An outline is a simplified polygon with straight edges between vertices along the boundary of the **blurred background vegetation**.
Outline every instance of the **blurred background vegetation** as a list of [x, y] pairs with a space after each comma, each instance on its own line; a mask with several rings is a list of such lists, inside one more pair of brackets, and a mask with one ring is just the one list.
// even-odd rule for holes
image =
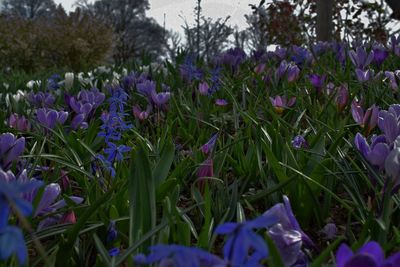
[[57, 5], [51, 0], [3, 0], [0, 15], [0, 58], [2, 73], [21, 71], [28, 73], [35, 73], [45, 70], [69, 69], [76, 71], [83, 71], [102, 64], [123, 64], [146, 56], [155, 61], [167, 58], [172, 61], [179, 52], [191, 53], [209, 61], [226, 49], [233, 46], [242, 48], [246, 52], [263, 50], [271, 46], [307, 45], [317, 41], [373, 41], [386, 42], [390, 35], [399, 32], [397, 20], [400, 16], [400, 1], [382, 0], [369, 1], [353, 0], [285, 0], [261, 1], [255, 5], [249, 5], [249, 13], [245, 16], [249, 27], [241, 30], [229, 24], [229, 17], [214, 20], [202, 15], [201, 0], [193, 0], [194, 14], [192, 23], [182, 19], [183, 36], [172, 30], [167, 30], [153, 19], [146, 16], [146, 11], [150, 9], [148, 0], [98, 0], [93, 3], [86, 0], [77, 0], [75, 11], [68, 14], [61, 5]]

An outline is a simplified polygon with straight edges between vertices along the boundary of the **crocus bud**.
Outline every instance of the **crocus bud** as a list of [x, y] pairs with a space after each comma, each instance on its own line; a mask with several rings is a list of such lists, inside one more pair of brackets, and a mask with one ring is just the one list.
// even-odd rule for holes
[[346, 85], [345, 85], [338, 87], [338, 91], [336, 99], [337, 109], [338, 107], [339, 112], [342, 112], [346, 107], [348, 103], [349, 99], [349, 93], [348, 89]]
[[72, 88], [73, 87], [74, 79], [74, 73], [70, 72], [66, 72], [68, 73], [65, 73], [65, 89], [68, 90]]
[[199, 88], [198, 89], [200, 94], [203, 95], [208, 95], [210, 87], [209, 86], [207, 82], [203, 82], [199, 84]]
[[23, 116], [20, 117], [18, 114], [14, 113], [12, 114], [11, 114], [9, 119], [8, 122], [9, 127], [13, 128], [19, 131], [28, 131], [30, 128], [30, 124], [28, 120]]
[[64, 215], [61, 220], [60, 222], [63, 224], [69, 223], [71, 224], [75, 224], [77, 220], [74, 212], [72, 211], [70, 211], [65, 214]]

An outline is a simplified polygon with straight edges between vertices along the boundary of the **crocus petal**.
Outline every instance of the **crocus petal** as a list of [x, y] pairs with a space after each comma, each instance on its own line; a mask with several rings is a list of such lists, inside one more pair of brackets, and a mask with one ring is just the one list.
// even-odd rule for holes
[[339, 248], [336, 254], [336, 261], [337, 267], [345, 267], [345, 265], [353, 255], [353, 253], [349, 246], [345, 245], [347, 244], [342, 244]]
[[372, 255], [364, 254], [358, 254], [351, 258], [344, 266], [345, 267], [379, 267], [378, 263], [370, 256]]
[[60, 194], [61, 192], [61, 188], [58, 184], [54, 183], [51, 183], [45, 187], [42, 197], [36, 209], [34, 216], [40, 215], [44, 213], [44, 212], [48, 212], [48, 210], [50, 206]]
[[357, 252], [357, 254], [365, 254], [373, 258], [375, 262], [379, 264], [383, 262], [385, 257], [384, 254], [384, 252], [381, 247], [378, 243], [374, 241], [370, 241], [361, 247]]

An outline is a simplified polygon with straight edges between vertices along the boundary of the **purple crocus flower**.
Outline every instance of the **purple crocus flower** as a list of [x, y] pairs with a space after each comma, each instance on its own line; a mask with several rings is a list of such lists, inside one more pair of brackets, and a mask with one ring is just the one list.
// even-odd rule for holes
[[276, 69], [275, 74], [275, 78], [278, 80], [282, 78], [285, 74], [287, 70], [289, 65], [288, 64], [286, 61], [287, 60], [282, 60], [278, 68]]
[[35, 94], [35, 93], [31, 91], [26, 96], [28, 101], [37, 108], [46, 107], [48, 108], [53, 106], [55, 101], [55, 97], [50, 93], [39, 92]]
[[281, 60], [285, 59], [287, 56], [288, 52], [287, 48], [277, 46], [275, 49], [274, 53], [275, 55], [276, 56]]
[[336, 259], [337, 267], [393, 267], [400, 266], [400, 252], [393, 255], [386, 259], [385, 258], [384, 252], [381, 247], [378, 243], [374, 241], [370, 241], [362, 246], [355, 254], [350, 247], [343, 243], [339, 248], [336, 254]]
[[246, 58], [246, 53], [240, 48], [231, 48], [225, 52], [217, 59], [217, 63], [229, 65], [232, 69], [234, 71], [236, 71], [238, 67]]
[[109, 224], [108, 226], [107, 233], [107, 242], [110, 243], [114, 241], [117, 237], [118, 233], [116, 229], [116, 223], [113, 219]]
[[325, 83], [326, 77], [326, 75], [310, 74], [309, 77], [309, 79], [312, 85], [317, 91], [318, 92], [320, 92]]
[[17, 114], [16, 113], [12, 113], [9, 118], [8, 121], [8, 123], [9, 127], [13, 128], [19, 131], [27, 131], [30, 129], [30, 125], [29, 121], [24, 117], [26, 116], [20, 116]]
[[367, 136], [376, 125], [378, 120], [379, 109], [380, 108], [374, 105], [373, 105], [369, 108], [367, 110], [364, 114], [364, 112], [363, 108], [355, 101], [353, 101], [351, 106], [351, 110], [353, 118], [357, 124], [358, 124], [363, 128], [365, 129]]
[[354, 66], [359, 69], [363, 70], [371, 63], [374, 58], [374, 52], [372, 51], [368, 54], [364, 48], [360, 46], [361, 47], [357, 47], [356, 51], [353, 50], [349, 52], [349, 56]]
[[288, 100], [286, 96], [278, 96], [274, 97], [270, 97], [270, 100], [272, 105], [275, 109], [275, 110], [278, 114], [282, 114], [284, 110], [291, 107], [295, 104], [296, 100], [296, 97], [292, 97]]
[[68, 116], [68, 112], [62, 111], [57, 111], [52, 109], [40, 108], [41, 109], [37, 109], [37, 118], [38, 122], [48, 128], [52, 129], [55, 127], [56, 123], [63, 124], [64, 124]]
[[381, 45], [375, 45], [372, 50], [374, 54], [373, 62], [378, 66], [381, 66], [384, 61], [385, 61], [389, 54], [389, 53], [386, 48]]
[[141, 94], [149, 98], [151, 98], [152, 94], [156, 92], [156, 84], [154, 81], [148, 80], [147, 79], [141, 82], [136, 84], [137, 91]]
[[390, 149], [386, 142], [386, 138], [382, 135], [378, 136], [372, 136], [371, 140], [371, 144], [370, 146], [364, 136], [357, 132], [354, 142], [356, 147], [367, 161], [372, 165], [382, 170], [384, 167], [386, 157], [389, 155]]
[[312, 61], [313, 57], [311, 53], [308, 49], [299, 46], [293, 45], [292, 48], [292, 53], [291, 60], [295, 62], [296, 64], [301, 65], [310, 63]]
[[216, 133], [203, 145], [202, 145], [200, 149], [204, 154], [208, 155], [213, 149], [215, 145], [216, 141], [218, 137], [218, 133]]
[[215, 104], [219, 106], [224, 106], [228, 105], [228, 102], [224, 99], [216, 99]]
[[25, 148], [25, 138], [23, 137], [18, 138], [16, 137], [11, 133], [5, 133], [0, 135], [0, 158], [1, 166], [3, 170], [8, 170], [11, 166], [12, 162], [18, 159], [22, 154]]

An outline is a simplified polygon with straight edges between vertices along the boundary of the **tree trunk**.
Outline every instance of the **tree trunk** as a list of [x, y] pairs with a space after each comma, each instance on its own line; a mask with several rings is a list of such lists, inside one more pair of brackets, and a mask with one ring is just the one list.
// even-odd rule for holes
[[320, 41], [331, 41], [332, 37], [333, 25], [332, 19], [333, 21], [333, 4], [334, 0], [318, 0], [316, 1], [317, 9], [317, 21], [316, 28], [317, 40]]
[[398, 0], [385, 0], [385, 2], [389, 5], [393, 12], [392, 14], [392, 18], [399, 20], [400, 20], [400, 1]]

